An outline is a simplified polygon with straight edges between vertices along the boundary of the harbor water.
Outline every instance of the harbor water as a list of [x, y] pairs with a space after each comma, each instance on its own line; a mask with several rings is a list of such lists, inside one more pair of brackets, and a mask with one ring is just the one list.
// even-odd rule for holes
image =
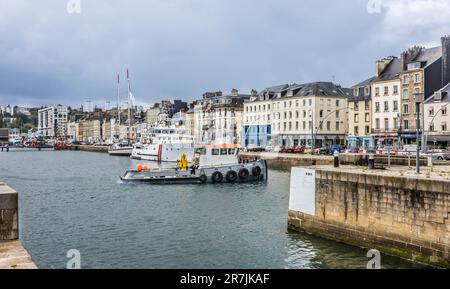
[[[66, 256], [69, 249], [76, 249], [81, 253], [81, 268], [307, 268], [365, 268], [368, 261], [366, 250], [286, 230], [289, 194], [289, 172], [270, 170], [268, 182], [248, 184], [189, 185], [156, 186], [143, 183], [122, 183], [118, 178], [125, 170], [135, 167], [138, 162], [125, 157], [112, 157], [107, 154], [70, 151], [29, 151], [13, 150], [8, 153], [0, 153], [0, 180], [7, 183], [19, 192], [19, 215], [21, 240], [39, 268], [64, 268], [69, 260]], [[383, 268], [414, 268], [422, 266], [404, 260], [382, 255], [381, 262]], [[153, 167], [158, 164], [148, 163]]]

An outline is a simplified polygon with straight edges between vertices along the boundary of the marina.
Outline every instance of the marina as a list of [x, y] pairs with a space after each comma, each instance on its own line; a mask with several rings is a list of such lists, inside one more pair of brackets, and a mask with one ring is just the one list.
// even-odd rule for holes
[[[145, 183], [122, 183], [118, 177], [126, 170], [143, 162], [130, 159], [111, 157], [107, 154], [78, 151], [20, 151], [14, 150], [0, 155], [0, 173], [2, 180], [19, 192], [21, 241], [39, 268], [65, 268], [67, 261], [66, 252], [72, 248], [81, 252], [81, 267], [86, 268], [293, 268], [365, 268], [368, 261], [366, 250], [287, 230], [287, 214], [289, 199], [289, 172], [269, 170], [268, 182], [238, 184], [151, 186]], [[382, 260], [383, 268], [423, 268], [419, 264], [383, 255]], [[148, 167], [157, 168], [157, 163], [147, 162]], [[72, 164], [61, 169], [61, 164]], [[163, 167], [174, 166], [167, 163]]]

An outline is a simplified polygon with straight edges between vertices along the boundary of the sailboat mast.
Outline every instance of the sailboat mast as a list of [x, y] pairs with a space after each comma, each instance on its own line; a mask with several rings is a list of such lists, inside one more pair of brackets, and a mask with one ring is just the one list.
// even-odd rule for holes
[[120, 76], [118, 73], [117, 78], [117, 110], [118, 122], [119, 128], [118, 133], [120, 139], [120, 122], [121, 124], [120, 115]]
[[128, 120], [129, 124], [128, 131], [128, 142], [130, 142], [131, 138], [131, 100], [130, 89], [130, 85], [129, 72], [127, 68], [127, 72], [128, 90]]

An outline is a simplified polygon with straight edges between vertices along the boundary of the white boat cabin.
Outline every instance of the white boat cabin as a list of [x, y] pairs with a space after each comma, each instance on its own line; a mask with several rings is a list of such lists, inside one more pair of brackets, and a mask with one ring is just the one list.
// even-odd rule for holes
[[212, 167], [226, 165], [234, 165], [239, 164], [238, 156], [239, 148], [230, 148], [222, 147], [224, 148], [216, 147], [202, 147], [200, 148], [196, 148], [195, 157], [198, 161], [200, 167]]

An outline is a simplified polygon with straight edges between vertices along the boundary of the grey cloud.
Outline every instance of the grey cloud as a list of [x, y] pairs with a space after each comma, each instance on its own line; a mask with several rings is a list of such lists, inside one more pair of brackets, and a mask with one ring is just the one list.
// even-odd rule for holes
[[[266, 0], [163, 0], [141, 1], [82, 0], [82, 11], [81, 15], [69, 14], [65, 11], [66, 0], [25, 1], [21, 0], [0, 0], [0, 103], [12, 103], [33, 105], [59, 103], [78, 105], [87, 97], [99, 102], [108, 99], [112, 101], [116, 99], [115, 77], [119, 71], [124, 79], [125, 68], [130, 68], [135, 94], [139, 102], [150, 103], [164, 97], [191, 99], [197, 98], [206, 90], [229, 90], [234, 87], [242, 90], [259, 89], [279, 83], [334, 79], [344, 85], [351, 85], [373, 74], [373, 63], [378, 58], [397, 53], [416, 35], [404, 37], [397, 43], [392, 41], [380, 42], [378, 36], [390, 29], [385, 20], [385, 14], [373, 15], [366, 13], [366, 0], [303, 0]], [[434, 39], [419, 39], [426, 42]], [[422, 32], [420, 37], [427, 38]]]

